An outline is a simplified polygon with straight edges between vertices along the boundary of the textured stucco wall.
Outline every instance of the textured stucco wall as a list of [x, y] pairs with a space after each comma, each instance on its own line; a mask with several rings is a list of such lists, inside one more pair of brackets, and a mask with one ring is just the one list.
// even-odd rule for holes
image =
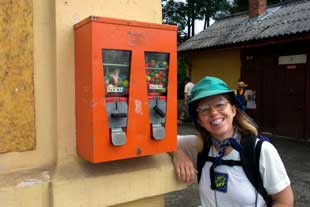
[[33, 64], [33, 23], [32, 0], [0, 0], [0, 87], [0, 153], [15, 151], [23, 151], [33, 149], [36, 143], [35, 136], [35, 114], [34, 93], [33, 72], [34, 68]]
[[[14, 70], [4, 71], [2, 65], [14, 64], [8, 61], [15, 57], [24, 57], [20, 60], [13, 63], [20, 67], [31, 63], [23, 59], [33, 60], [32, 70], [30, 74], [26, 67], [15, 76], [14, 83], [22, 77], [31, 82], [32, 90], [31, 102], [32, 111], [27, 110], [27, 117], [32, 113], [32, 120], [36, 130], [32, 132], [36, 139], [36, 148], [29, 151], [4, 153], [0, 154], [0, 206], [11, 207], [87, 207], [91, 206], [140, 207], [163, 207], [163, 194], [184, 188], [184, 184], [177, 182], [170, 156], [166, 154], [117, 161], [96, 165], [90, 164], [77, 157], [75, 146], [74, 47], [73, 24], [91, 15], [119, 18], [157, 23], [161, 23], [161, 1], [157, 0], [86, 0], [0, 0], [0, 37], [1, 43], [0, 50], [0, 86], [1, 96], [5, 95], [2, 89], [4, 82], [1, 78], [10, 73], [17, 74]], [[24, 44], [16, 44], [26, 39], [11, 39], [19, 34], [25, 34], [28, 30], [22, 30], [8, 38], [8, 32], [16, 20], [8, 21], [9, 14], [16, 4], [22, 5], [22, 11], [13, 14], [19, 15], [31, 8], [32, 2], [33, 14], [33, 27], [27, 28], [34, 30], [26, 38], [34, 38]], [[3, 97], [0, 97], [0, 116], [9, 111], [1, 101]], [[15, 102], [11, 99], [6, 107], [15, 107], [17, 103], [22, 105], [15, 95]], [[27, 50], [18, 50], [24, 48], [33, 47], [33, 57], [27, 56]], [[21, 90], [14, 87], [10, 96]], [[6, 59], [9, 50], [15, 56]], [[20, 22], [26, 21], [24, 16], [18, 16]], [[14, 130], [22, 130], [23, 126], [17, 125]], [[25, 87], [17, 86], [23, 89], [29, 89], [25, 83]], [[14, 111], [20, 113], [21, 108]], [[16, 93], [24, 96], [26, 93]], [[28, 24], [23, 23], [19, 28]], [[17, 123], [23, 123], [24, 119]], [[1, 128], [0, 139], [2, 140]], [[3, 41], [7, 42], [4, 46]]]
[[[74, 24], [91, 15], [127, 19], [147, 22], [160, 23], [162, 19], [161, 6], [161, 1], [146, 0], [142, 1], [132, 0], [90, 0], [86, 1], [80, 0], [20, 0], [0, 0], [1, 9], [0, 22], [0, 38], [1, 42], [0, 55], [1, 66], [0, 75], [8, 73], [17, 74], [10, 71], [5, 72], [3, 65], [8, 64], [8, 60], [3, 52], [14, 51], [21, 52], [20, 47], [32, 47], [33, 56], [26, 59], [33, 61], [31, 69], [31, 80], [29, 72], [25, 69], [19, 72], [31, 82], [26, 84], [27, 92], [32, 87], [31, 103], [27, 98], [27, 104], [22, 102], [15, 96], [13, 101], [10, 96], [10, 103], [6, 103], [6, 109], [4, 105], [3, 98], [7, 90], [3, 90], [3, 82], [0, 77], [0, 116], [1, 121], [7, 119], [2, 118], [10, 112], [8, 108], [15, 112], [14, 115], [23, 118], [17, 121], [13, 116], [10, 123], [14, 129], [11, 133], [23, 132], [32, 133], [33, 148], [35, 139], [35, 149], [21, 152], [0, 153], [0, 173], [15, 171], [21, 169], [27, 169], [39, 167], [48, 167], [56, 164], [58, 154], [58, 160], [63, 162], [63, 158], [76, 157], [75, 130], [74, 50]], [[9, 50], [9, 40], [20, 33], [13, 34], [8, 40], [3, 37], [15, 21], [24, 22], [19, 28], [27, 26], [29, 30], [27, 38], [32, 38], [21, 46], [16, 39], [11, 41], [12, 46]], [[24, 23], [27, 18], [21, 17], [10, 21], [7, 16], [15, 17], [22, 14], [31, 9], [32, 27]], [[13, 140], [14, 136], [5, 136], [6, 140], [2, 137], [3, 133], [7, 134], [8, 129], [5, 123], [1, 123], [0, 136], [0, 145], [5, 146], [1, 142]], [[26, 118], [32, 117], [32, 131], [23, 126], [30, 121]], [[11, 15], [13, 7], [21, 11]], [[22, 146], [23, 140], [18, 140], [15, 146]], [[21, 110], [28, 106], [26, 114], [22, 115]], [[25, 97], [26, 93], [19, 93], [22, 89], [17, 89], [19, 95]], [[27, 30], [23, 29], [19, 32], [27, 35]], [[22, 78], [16, 74], [15, 79]], [[24, 141], [29, 145], [32, 141]], [[22, 55], [27, 54], [24, 49]], [[15, 65], [21, 61], [14, 61]], [[25, 83], [24, 78], [20, 83]], [[26, 56], [20, 59], [24, 61]], [[27, 67], [22, 63], [20, 66]], [[15, 55], [20, 58], [20, 54]], [[23, 139], [28, 137], [23, 135]]]
[[192, 78], [194, 82], [196, 82], [206, 75], [218, 77], [222, 79], [232, 88], [236, 88], [236, 85], [240, 77], [240, 69], [241, 65], [240, 60], [240, 49], [233, 49], [231, 50], [227, 50], [217, 51], [217, 50], [206, 52], [197, 53], [186, 57], [192, 65]]

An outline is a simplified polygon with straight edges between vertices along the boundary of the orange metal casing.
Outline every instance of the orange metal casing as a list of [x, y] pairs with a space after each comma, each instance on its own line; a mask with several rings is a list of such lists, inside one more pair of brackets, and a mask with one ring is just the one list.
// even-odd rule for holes
[[[177, 55], [176, 51], [177, 45], [176, 34], [177, 30], [176, 26], [124, 20], [101, 17], [89, 17], [75, 25], [75, 80], [76, 102], [76, 123], [77, 151], [80, 156], [93, 163], [136, 157], [174, 151], [176, 147], [177, 119]], [[127, 138], [126, 143], [121, 146], [113, 146], [111, 142], [105, 98], [104, 73], [102, 62], [102, 49], [131, 50], [130, 82], [128, 100], [128, 117], [126, 134]], [[144, 54], [146, 52], [158, 52], [169, 53], [169, 63], [167, 92], [166, 121], [164, 126], [166, 131], [166, 136], [161, 140], [155, 140], [151, 138], [151, 130], [148, 100]]]

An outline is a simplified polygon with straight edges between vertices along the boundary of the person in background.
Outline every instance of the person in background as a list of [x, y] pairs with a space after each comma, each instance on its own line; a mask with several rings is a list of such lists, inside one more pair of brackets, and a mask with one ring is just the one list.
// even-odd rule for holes
[[239, 80], [237, 85], [237, 89], [235, 91], [236, 98], [238, 102], [242, 105], [241, 109], [242, 111], [246, 111], [247, 102], [248, 100], [248, 96], [246, 88], [249, 85], [244, 82], [240, 80]]
[[186, 76], [185, 80], [184, 93], [184, 103], [182, 109], [182, 113], [181, 111], [179, 123], [183, 122], [185, 119], [185, 117], [188, 117], [188, 113], [187, 108], [189, 98], [191, 95], [191, 91], [194, 86], [194, 84], [191, 80], [191, 78], [192, 77]]
[[[243, 151], [247, 145], [242, 145], [248, 140], [253, 140], [253, 145], [258, 144], [258, 131], [257, 126], [249, 116], [238, 108], [235, 101], [236, 97], [234, 91], [227, 87], [226, 83], [220, 79], [207, 76], [199, 81], [193, 88], [191, 92], [191, 96], [188, 101], [189, 107], [189, 113], [200, 135], [190, 135], [178, 136], [177, 150], [173, 154], [173, 161], [177, 178], [186, 183], [191, 183], [195, 178], [199, 177], [199, 191], [202, 207], [226, 207], [230, 206], [237, 207], [262, 207], [267, 206], [266, 201], [250, 181], [247, 176], [242, 165], [234, 165], [230, 166], [223, 163], [225, 159], [229, 163], [235, 163], [240, 162]], [[284, 207], [293, 206], [294, 198], [290, 181], [283, 163], [275, 147], [269, 141], [264, 141], [261, 145], [259, 160], [257, 166], [257, 170], [267, 194], [271, 196], [273, 207]], [[199, 158], [206, 155], [210, 159], [201, 165]], [[200, 170], [199, 175], [196, 169]]]
[[191, 95], [192, 88], [194, 87], [194, 83], [191, 81], [191, 77], [187, 76], [185, 79], [184, 95], [184, 104], [187, 105], [188, 103], [189, 98]]

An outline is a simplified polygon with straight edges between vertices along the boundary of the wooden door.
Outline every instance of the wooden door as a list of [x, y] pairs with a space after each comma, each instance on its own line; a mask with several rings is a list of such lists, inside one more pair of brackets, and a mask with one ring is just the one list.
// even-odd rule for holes
[[277, 71], [277, 78], [275, 82], [275, 105], [275, 120], [274, 124], [275, 134], [281, 135], [289, 137], [293, 137], [299, 139], [303, 139], [305, 135], [305, 97], [306, 75], [305, 71], [306, 68], [304, 64], [298, 64], [296, 65], [286, 65], [278, 66]]
[[[274, 124], [274, 112], [273, 108], [274, 102], [274, 83], [276, 64], [276, 60], [274, 56], [270, 55], [259, 55], [263, 53], [259, 51], [257, 53], [253, 52], [252, 56], [248, 55], [243, 58], [243, 65], [242, 69], [243, 79], [248, 84], [248, 88], [256, 92], [256, 100], [255, 98], [256, 105], [256, 109], [252, 110], [248, 110], [247, 112], [258, 124], [261, 130], [271, 132], [273, 131]], [[252, 57], [248, 61], [246, 57]]]

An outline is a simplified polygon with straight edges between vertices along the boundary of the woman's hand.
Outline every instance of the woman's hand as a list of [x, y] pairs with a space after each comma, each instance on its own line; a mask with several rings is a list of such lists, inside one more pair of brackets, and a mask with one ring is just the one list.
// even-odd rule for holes
[[196, 179], [197, 171], [195, 168], [193, 163], [185, 153], [179, 148], [177, 148], [176, 152], [173, 153], [173, 160], [176, 172], [177, 178], [181, 181], [186, 182], [184, 183], [190, 184]]

